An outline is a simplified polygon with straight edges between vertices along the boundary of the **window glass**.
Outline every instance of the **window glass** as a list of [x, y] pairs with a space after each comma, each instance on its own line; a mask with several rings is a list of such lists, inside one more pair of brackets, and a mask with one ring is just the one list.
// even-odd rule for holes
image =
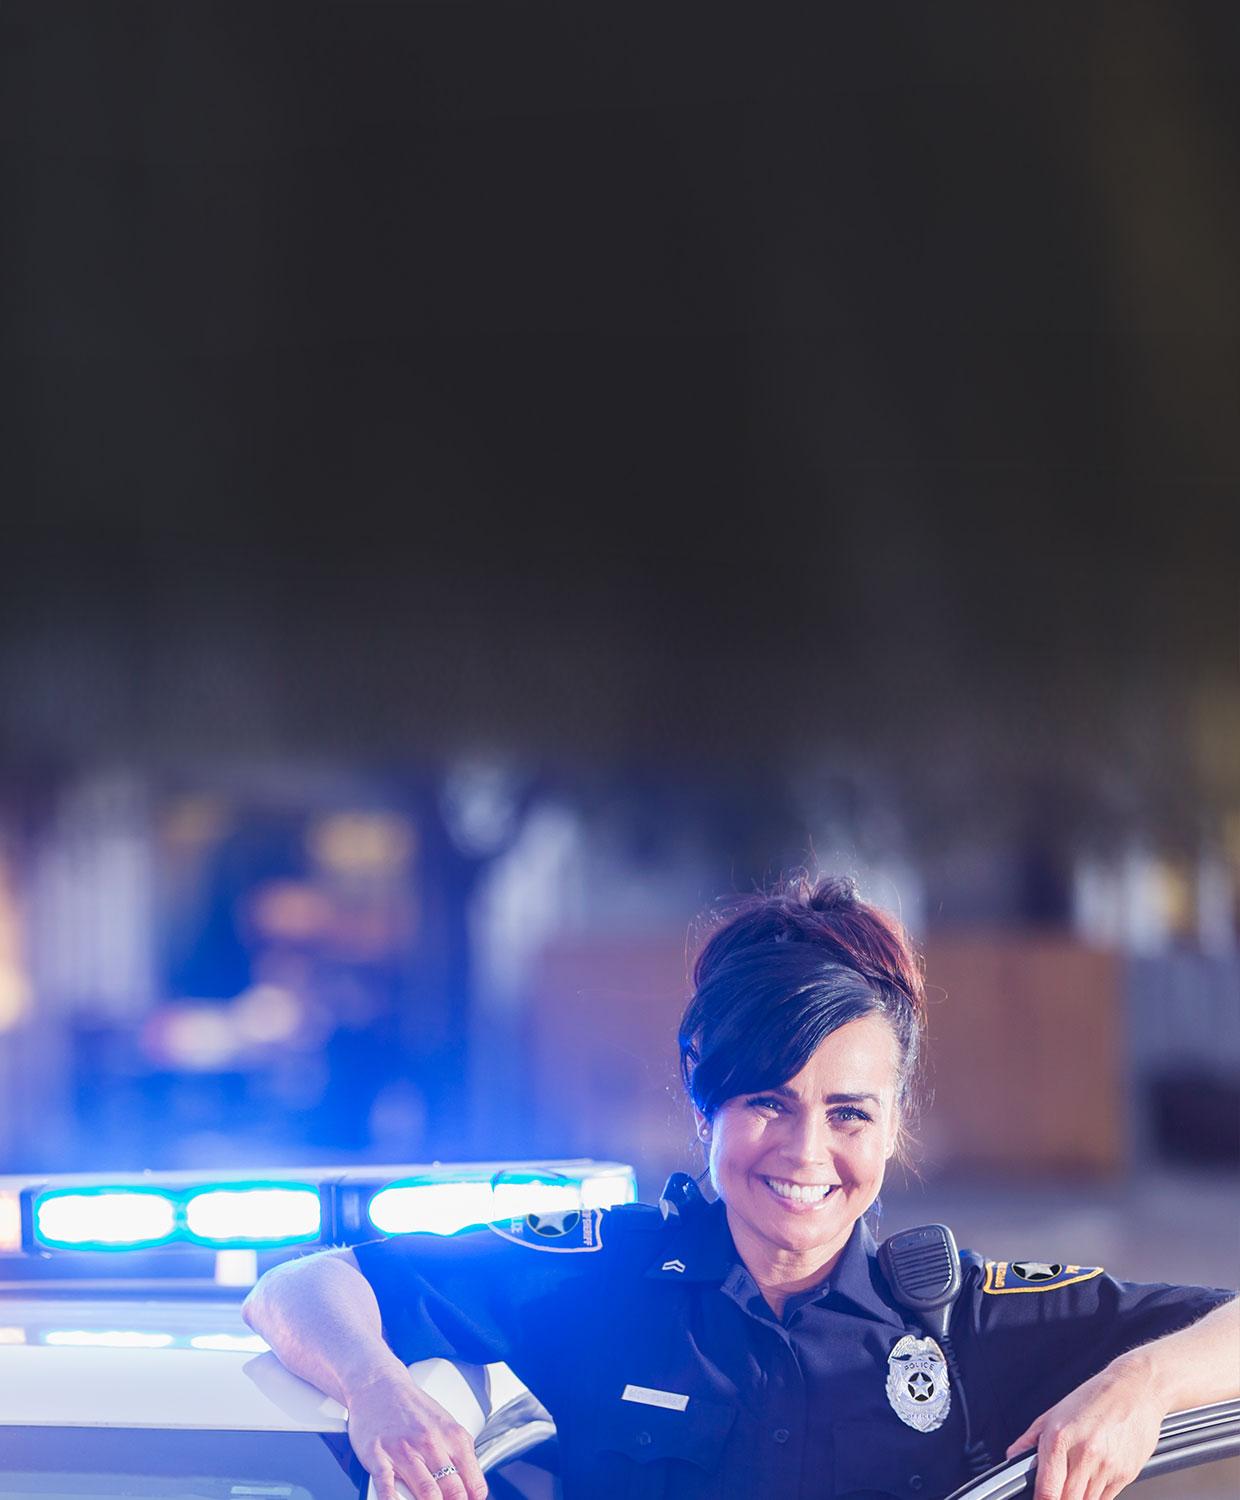
[[1215, 1460], [1137, 1481], [1125, 1492], [1133, 1500], [1235, 1500], [1240, 1494], [1240, 1456]]
[[365, 1476], [353, 1458], [343, 1434], [232, 1432], [103, 1428], [8, 1428], [0, 1429], [0, 1495], [5, 1500], [193, 1500], [358, 1500]]

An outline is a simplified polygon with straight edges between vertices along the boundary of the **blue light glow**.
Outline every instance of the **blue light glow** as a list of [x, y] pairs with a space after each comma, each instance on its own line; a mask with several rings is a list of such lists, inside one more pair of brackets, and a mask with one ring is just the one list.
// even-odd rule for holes
[[151, 1246], [167, 1242], [173, 1237], [176, 1225], [176, 1205], [171, 1197], [155, 1190], [135, 1188], [128, 1190], [83, 1190], [79, 1192], [48, 1193], [36, 1201], [34, 1215], [36, 1237], [45, 1244], [58, 1247], [118, 1249]]
[[321, 1202], [317, 1189], [300, 1185], [247, 1184], [206, 1189], [189, 1196], [185, 1203], [185, 1224], [189, 1237], [200, 1243], [249, 1246], [282, 1245], [319, 1239], [321, 1229]]
[[376, 1194], [369, 1204], [369, 1216], [375, 1227], [386, 1235], [420, 1231], [449, 1235], [469, 1226], [488, 1223], [494, 1218], [492, 1188], [489, 1180], [471, 1182], [421, 1182], [391, 1185]]
[[582, 1208], [606, 1208], [635, 1200], [636, 1189], [632, 1171], [626, 1170], [577, 1178], [559, 1174], [522, 1171], [497, 1174], [494, 1179], [452, 1183], [421, 1179], [392, 1184], [376, 1193], [369, 1204], [368, 1215], [375, 1228], [388, 1235], [423, 1231], [448, 1236], [469, 1227], [530, 1215]]

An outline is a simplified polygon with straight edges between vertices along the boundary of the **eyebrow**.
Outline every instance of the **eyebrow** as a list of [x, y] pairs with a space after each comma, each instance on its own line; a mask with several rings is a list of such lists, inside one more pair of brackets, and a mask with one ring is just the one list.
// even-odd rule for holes
[[[856, 1103], [868, 1101], [876, 1105], [880, 1104], [882, 1100], [876, 1094], [864, 1092], [854, 1093], [834, 1093], [824, 1097], [823, 1102], [827, 1104]], [[764, 1091], [786, 1099], [800, 1100], [800, 1096], [785, 1085], [780, 1085]]]

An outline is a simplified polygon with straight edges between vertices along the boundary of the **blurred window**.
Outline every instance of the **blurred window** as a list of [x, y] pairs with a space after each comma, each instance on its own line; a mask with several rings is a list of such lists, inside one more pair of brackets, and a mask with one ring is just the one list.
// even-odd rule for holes
[[1240, 1456], [1216, 1459], [1183, 1469], [1138, 1480], [1125, 1492], [1135, 1500], [1234, 1500], [1240, 1493]]
[[50, 1427], [42, 1428], [4, 1428], [0, 1459], [0, 1494], [11, 1500], [157, 1500], [188, 1496], [198, 1500], [359, 1500], [363, 1475], [351, 1460], [343, 1434], [195, 1431], [144, 1429]]

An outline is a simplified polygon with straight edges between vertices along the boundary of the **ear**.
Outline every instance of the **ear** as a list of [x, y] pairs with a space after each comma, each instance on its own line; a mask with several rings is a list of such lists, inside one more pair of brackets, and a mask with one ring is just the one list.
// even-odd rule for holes
[[710, 1123], [700, 1111], [694, 1108], [695, 1127], [698, 1138], [704, 1142], [709, 1142], [711, 1131]]

